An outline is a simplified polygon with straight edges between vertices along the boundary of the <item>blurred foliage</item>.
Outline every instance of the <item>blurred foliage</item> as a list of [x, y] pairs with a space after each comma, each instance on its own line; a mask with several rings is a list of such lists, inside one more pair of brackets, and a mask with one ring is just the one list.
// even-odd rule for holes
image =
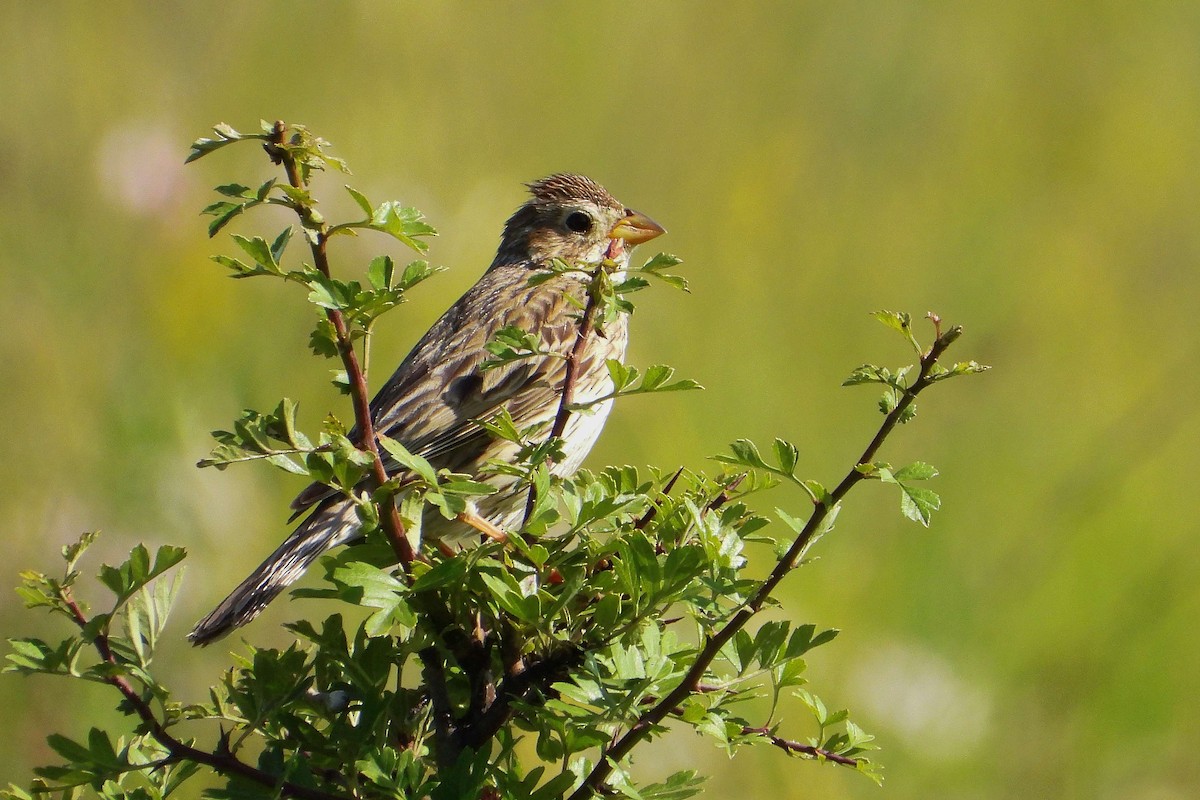
[[[863, 398], [835, 388], [847, 365], [880, 341], [878, 327], [860, 321], [873, 308], [932, 308], [969, 326], [977, 358], [1001, 368], [985, 381], [965, 382], [923, 436], [920, 455], [942, 468], [943, 509], [928, 532], [895, 520], [891, 498], [848, 509], [821, 562], [784, 590], [810, 620], [849, 631], [809, 668], [879, 738], [890, 797], [1186, 797], [1200, 780], [1200, 640], [1192, 632], [1200, 601], [1200, 540], [1185, 464], [1200, 433], [1195, 407], [1200, 240], [1194, 220], [1200, 191], [1200, 7], [1186, 3], [1016, 2], [1001, 5], [906, 3], [385, 6], [262, 3], [221, 7], [112, 3], [101, 9], [9, 3], [0, 12], [0, 243], [0, 360], [9, 376], [0, 402], [10, 454], [0, 465], [0, 511], [11, 569], [49, 566], [53, 551], [93, 525], [109, 531], [97, 548], [110, 563], [137, 541], [188, 543], [193, 571], [164, 637], [174, 636], [283, 535], [286, 504], [301, 479], [221, 476], [191, 467], [207, 450], [206, 431], [242, 408], [272, 404], [303, 367], [311, 316], [262, 299], [272, 286], [228, 292], [201, 225], [180, 223], [205, 201], [217, 174], [183, 167], [184, 143], [215, 119], [303, 118], [337, 144], [372, 181], [358, 188], [420, 207], [445, 235], [431, 246], [430, 260], [452, 270], [427, 282], [422, 305], [376, 331], [376, 363], [398, 357], [490, 260], [504, 217], [522, 196], [518, 183], [563, 168], [589, 173], [670, 228], [669, 249], [687, 254], [694, 300], [656, 304], [635, 320], [631, 363], [669, 362], [710, 389], [660, 399], [670, 412], [649, 436], [638, 430], [636, 402], [616, 412], [590, 463], [699, 463], [715, 442], [781, 435], [799, 444], [803, 474], [833, 477], [864, 427]], [[0, 695], [10, 726], [0, 768], [18, 783], [50, 753], [40, 731], [70, 728], [74, 709], [108, 699], [3, 680]], [[877, 797], [867, 782], [751, 752], [711, 784], [714, 795]], [[223, 657], [181, 652], [155, 663], [198, 691]], [[663, 777], [714, 751], [705, 741], [676, 735], [656, 745]], [[334, 405], [324, 374], [311, 373], [300, 402], [310, 425]], [[4, 634], [21, 636], [13, 595], [0, 605]], [[258, 623], [263, 633], [291, 616], [276, 608]], [[714, 319], [733, 346], [714, 352]]]

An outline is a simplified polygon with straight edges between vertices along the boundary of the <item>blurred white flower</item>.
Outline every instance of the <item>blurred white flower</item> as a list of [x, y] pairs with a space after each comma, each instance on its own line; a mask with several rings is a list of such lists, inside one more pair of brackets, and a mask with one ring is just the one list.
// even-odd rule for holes
[[903, 739], [905, 745], [932, 761], [949, 761], [969, 755], [982, 742], [991, 720], [992, 700], [987, 690], [957, 675], [950, 664], [935, 654], [911, 645], [892, 643], [875, 650], [860, 660], [850, 679], [862, 711], [861, 720], [869, 731], [872, 722], [886, 726]]
[[96, 169], [102, 192], [114, 203], [133, 215], [154, 217], [178, 221], [178, 206], [183, 197], [187, 181], [184, 174], [184, 151], [179, 144], [186, 140], [164, 122], [148, 120], [130, 120], [111, 129], [102, 137], [96, 156]]

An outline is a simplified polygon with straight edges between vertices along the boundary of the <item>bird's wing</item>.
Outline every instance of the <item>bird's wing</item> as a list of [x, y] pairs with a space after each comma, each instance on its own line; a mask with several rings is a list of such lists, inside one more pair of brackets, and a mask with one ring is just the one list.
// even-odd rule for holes
[[[527, 274], [526, 266], [492, 269], [429, 329], [371, 403], [376, 431], [395, 439], [412, 452], [426, 458], [437, 468], [459, 469], [479, 459], [492, 436], [474, 421], [506, 407], [520, 428], [553, 417], [565, 370], [565, 357], [573, 345], [579, 321], [566, 295], [576, 284], [571, 278], [559, 278], [528, 289], [522, 276], [504, 275], [506, 269], [520, 269]], [[539, 334], [546, 350], [554, 355], [533, 356], [484, 370], [479, 365], [493, 356], [485, 347], [502, 327], [511, 326]], [[291, 504], [297, 514], [335, 493], [317, 482], [304, 490]], [[384, 459], [390, 474], [395, 474], [396, 464]]]

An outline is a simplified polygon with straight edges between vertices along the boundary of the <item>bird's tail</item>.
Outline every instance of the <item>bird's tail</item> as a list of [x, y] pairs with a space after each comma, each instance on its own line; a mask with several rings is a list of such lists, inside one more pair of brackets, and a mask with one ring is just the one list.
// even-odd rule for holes
[[207, 645], [252, 620], [288, 586], [299, 579], [310, 565], [325, 551], [358, 538], [359, 528], [353, 503], [343, 500], [312, 514], [257, 568], [188, 634], [189, 641], [196, 645]]

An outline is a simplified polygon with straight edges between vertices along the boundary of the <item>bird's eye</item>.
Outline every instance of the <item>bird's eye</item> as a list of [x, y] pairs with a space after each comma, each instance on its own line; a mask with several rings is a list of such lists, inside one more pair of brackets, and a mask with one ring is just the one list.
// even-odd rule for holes
[[576, 233], [585, 233], [592, 227], [592, 219], [588, 214], [580, 211], [576, 211], [569, 214], [565, 219], [565, 224], [567, 228]]

